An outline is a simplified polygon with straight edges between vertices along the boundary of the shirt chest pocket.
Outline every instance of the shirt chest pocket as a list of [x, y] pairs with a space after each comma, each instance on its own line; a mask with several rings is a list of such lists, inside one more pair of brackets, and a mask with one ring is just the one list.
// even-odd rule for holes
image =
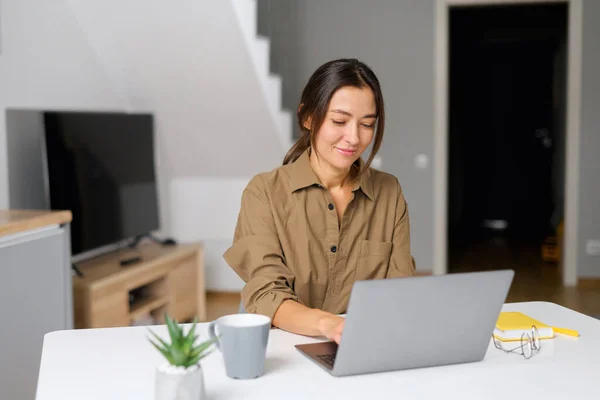
[[360, 247], [356, 271], [355, 280], [383, 279], [386, 276], [389, 264], [392, 248], [392, 242], [385, 242], [369, 240], [361, 240], [359, 243]]

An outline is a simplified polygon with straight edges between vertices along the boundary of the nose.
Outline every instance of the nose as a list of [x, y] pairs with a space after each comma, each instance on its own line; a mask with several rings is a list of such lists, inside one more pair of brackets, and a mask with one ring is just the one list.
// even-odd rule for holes
[[345, 134], [345, 140], [349, 145], [354, 146], [358, 145], [359, 141], [358, 132], [358, 127], [354, 124], [348, 124], [347, 127]]

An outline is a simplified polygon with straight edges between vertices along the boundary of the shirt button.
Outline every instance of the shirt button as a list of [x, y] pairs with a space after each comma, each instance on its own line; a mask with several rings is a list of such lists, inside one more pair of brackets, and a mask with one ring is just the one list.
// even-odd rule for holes
[[334, 209], [334, 205], [332, 203], [328, 204], [328, 206], [329, 210], [333, 210]]
[[334, 245], [335, 246], [331, 246], [330, 251], [331, 249], [331, 252], [335, 253], [337, 251], [337, 247]]

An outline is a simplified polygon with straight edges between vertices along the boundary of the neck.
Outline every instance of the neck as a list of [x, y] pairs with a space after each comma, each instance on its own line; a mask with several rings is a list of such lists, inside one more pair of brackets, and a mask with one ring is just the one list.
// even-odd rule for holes
[[326, 188], [331, 189], [336, 189], [342, 187], [349, 182], [350, 174], [350, 170], [338, 170], [323, 162], [320, 162], [314, 154], [310, 154], [310, 163], [314, 171], [319, 179]]

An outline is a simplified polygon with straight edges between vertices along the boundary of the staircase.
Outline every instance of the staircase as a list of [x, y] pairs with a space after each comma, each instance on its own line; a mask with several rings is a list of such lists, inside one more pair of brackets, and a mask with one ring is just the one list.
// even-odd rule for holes
[[292, 111], [282, 108], [282, 80], [281, 76], [270, 72], [269, 60], [270, 58], [270, 39], [257, 34], [257, 0], [231, 0], [251, 58], [256, 73], [261, 83], [262, 92], [265, 99], [269, 106], [269, 111], [276, 125], [279, 129], [280, 139], [284, 149], [289, 149], [293, 142], [293, 116]]

